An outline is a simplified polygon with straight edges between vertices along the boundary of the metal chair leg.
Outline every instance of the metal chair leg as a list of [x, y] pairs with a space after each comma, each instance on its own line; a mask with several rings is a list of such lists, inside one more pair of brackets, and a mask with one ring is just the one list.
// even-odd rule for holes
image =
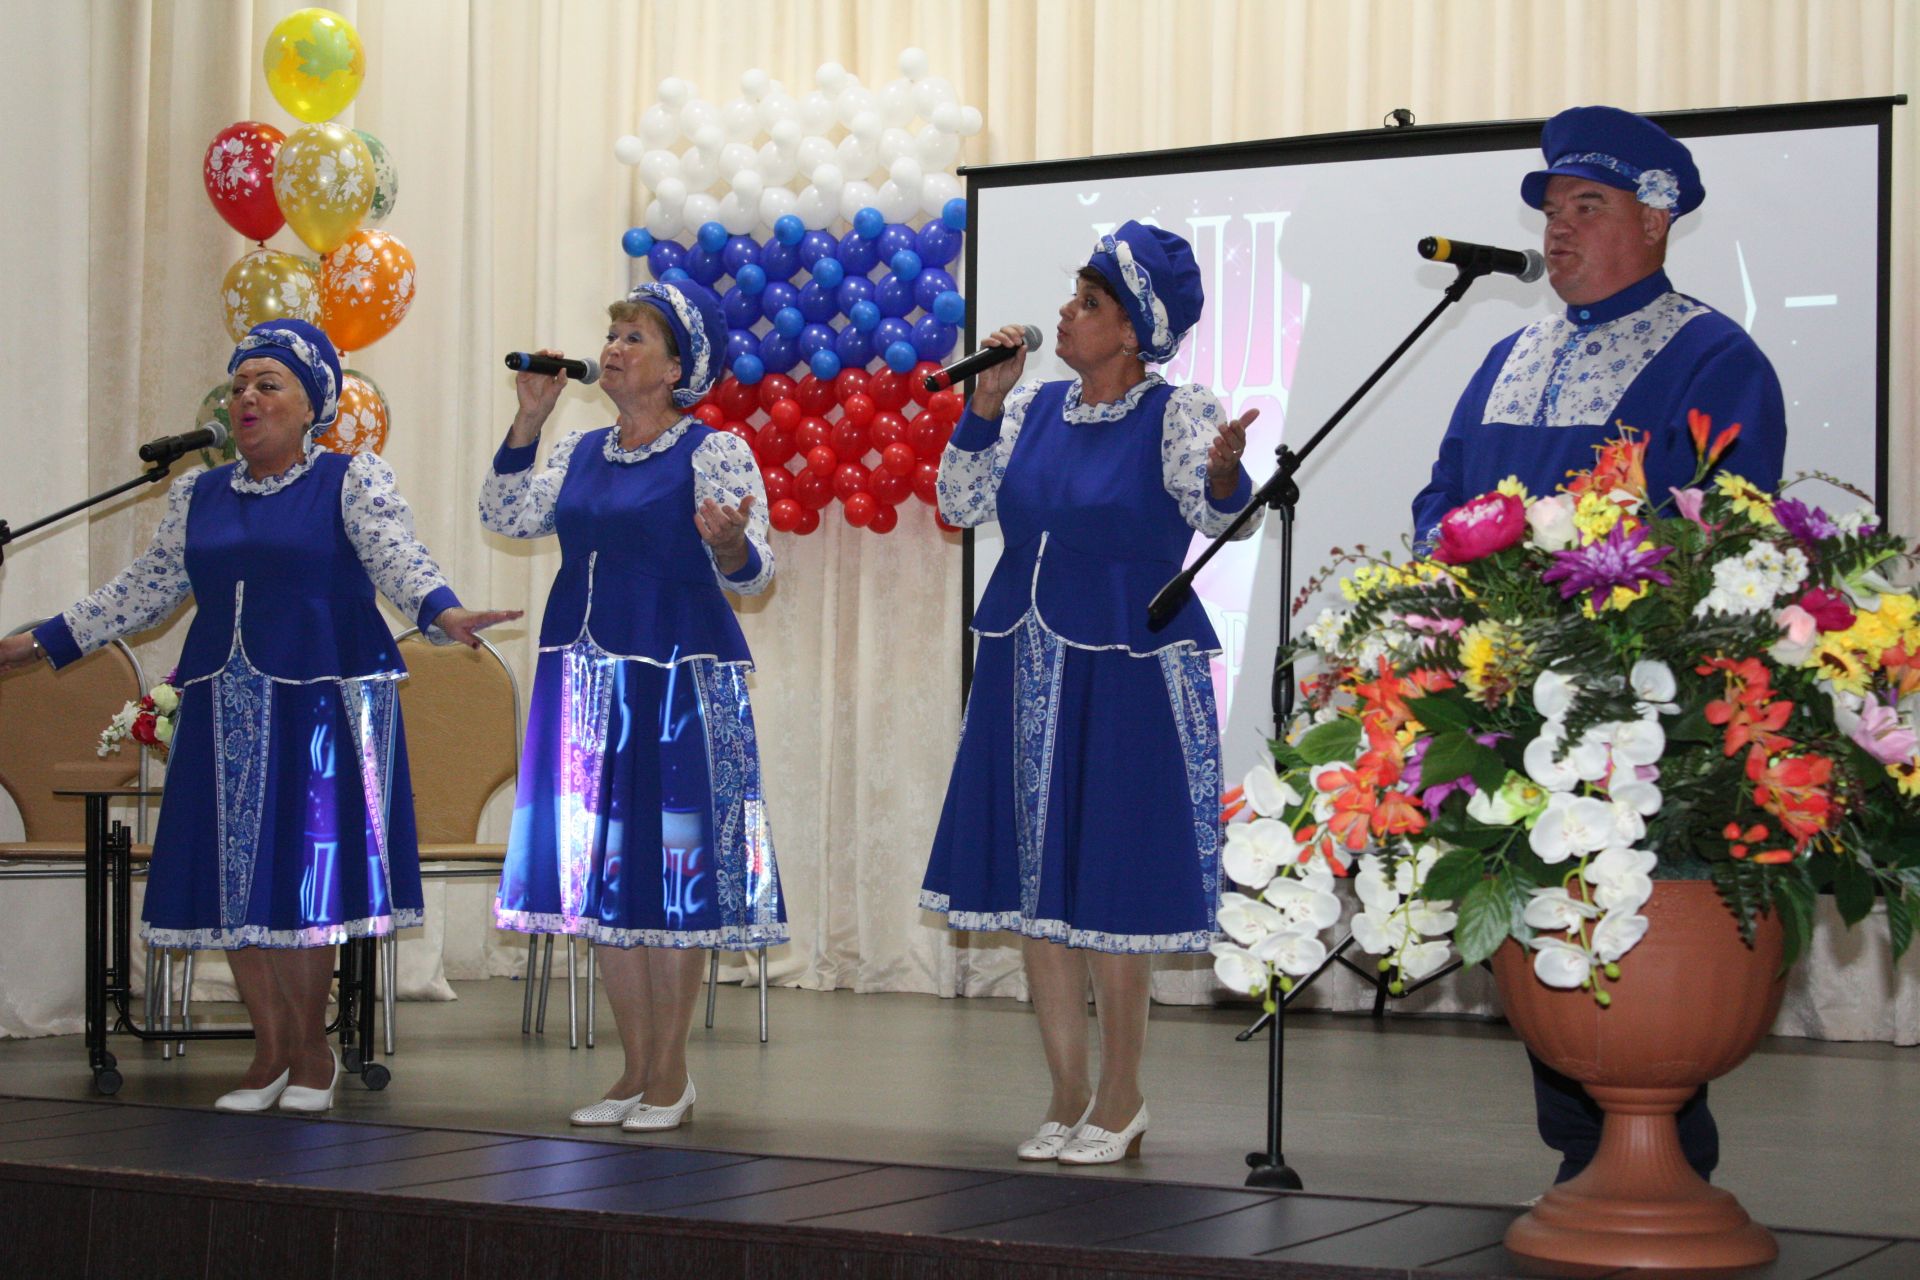
[[535, 1024], [535, 1034], [544, 1034], [544, 1029], [552, 971], [553, 935], [547, 935], [544, 940], [543, 963], [539, 984], [538, 1008]]
[[590, 1049], [595, 1048], [595, 1030], [596, 1004], [595, 985], [596, 969], [595, 948], [590, 940], [586, 945], [585, 969], [586, 981], [586, 1046]]
[[768, 1043], [768, 983], [766, 946], [762, 944], [758, 949], [759, 979], [758, 1003], [759, 1007], [759, 1039], [762, 1044]]
[[537, 966], [539, 943], [539, 935], [529, 935], [529, 949], [525, 971], [523, 978], [524, 983], [522, 1035], [531, 1035], [535, 986], [537, 977]]
[[[184, 961], [180, 1003], [181, 1027], [182, 1032], [191, 1031], [190, 1007], [191, 995], [194, 976], [195, 952], [187, 951]], [[175, 1043], [175, 1051], [180, 1057], [187, 1053], [187, 1044], [184, 1039]]]
[[[163, 1033], [172, 1030], [172, 954], [164, 949], [160, 953], [161, 965], [160, 978], [161, 990], [160, 994], [161, 1014], [160, 1026]], [[170, 1040], [162, 1039], [162, 1060], [171, 1060], [172, 1056], [173, 1044]]]
[[569, 1046], [570, 1050], [579, 1048], [576, 972], [576, 939], [570, 935], [567, 939], [566, 957], [567, 969], [569, 1027]]
[[144, 1005], [145, 1015], [143, 1026], [150, 1029], [158, 1025], [157, 1003], [158, 987], [157, 967], [157, 949], [150, 945], [145, 948], [144, 989]]
[[715, 1022], [715, 1008], [717, 993], [717, 984], [720, 959], [719, 950], [715, 949], [710, 952], [710, 959], [705, 1021], [705, 1027], [711, 1031]]
[[397, 937], [389, 934], [381, 943], [383, 966], [381, 975], [384, 1021], [384, 1039], [386, 1056], [392, 1056], [395, 1052], [396, 1029], [397, 969]]

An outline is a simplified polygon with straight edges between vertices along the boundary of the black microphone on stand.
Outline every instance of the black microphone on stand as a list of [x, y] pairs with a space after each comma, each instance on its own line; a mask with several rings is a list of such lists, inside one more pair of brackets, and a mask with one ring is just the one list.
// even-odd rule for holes
[[1421, 256], [1432, 261], [1448, 263], [1466, 270], [1514, 275], [1524, 282], [1532, 282], [1540, 278], [1547, 267], [1543, 255], [1535, 250], [1516, 251], [1429, 235], [1418, 242], [1417, 250]]
[[[1015, 357], [1022, 348], [1010, 347], [984, 347], [954, 363], [924, 378], [925, 389], [934, 392], [945, 390], [986, 370]], [[1021, 328], [1026, 352], [1039, 351], [1044, 338], [1038, 328], [1028, 325]]]
[[223, 447], [229, 437], [228, 429], [216, 421], [207, 424], [197, 430], [179, 435], [162, 437], [142, 445], [138, 449], [138, 458], [147, 463], [170, 463], [190, 452], [202, 449]]
[[565, 372], [575, 381], [585, 384], [596, 382], [601, 371], [597, 361], [590, 359], [581, 360], [562, 357], [554, 357], [524, 352], [512, 352], [505, 356], [506, 367], [517, 371], [538, 373], [550, 375]]

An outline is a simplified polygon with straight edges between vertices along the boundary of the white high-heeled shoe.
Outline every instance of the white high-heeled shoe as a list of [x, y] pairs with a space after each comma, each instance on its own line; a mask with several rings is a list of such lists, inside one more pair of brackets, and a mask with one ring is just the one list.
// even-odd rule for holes
[[637, 1093], [628, 1099], [606, 1099], [575, 1110], [569, 1115], [569, 1124], [581, 1127], [618, 1127], [626, 1117], [641, 1105], [644, 1093]]
[[329, 1052], [334, 1067], [329, 1085], [324, 1089], [319, 1089], [288, 1084], [279, 1098], [278, 1107], [283, 1110], [312, 1113], [324, 1113], [332, 1108], [336, 1091], [342, 1075], [342, 1066], [337, 1052], [330, 1045]]
[[1015, 1155], [1023, 1161], [1042, 1161], [1055, 1160], [1066, 1145], [1086, 1122], [1093, 1109], [1093, 1104], [1091, 1100], [1079, 1120], [1071, 1126], [1051, 1121], [1046, 1122], [1028, 1139], [1017, 1146]]
[[662, 1107], [642, 1104], [622, 1120], [622, 1130], [630, 1132], [667, 1130], [678, 1127], [689, 1118], [697, 1093], [690, 1078], [683, 1093], [676, 1103]]
[[277, 1078], [264, 1087], [253, 1089], [236, 1089], [220, 1096], [214, 1103], [216, 1109], [237, 1112], [259, 1112], [271, 1108], [288, 1086], [291, 1070], [283, 1070]]
[[1144, 1103], [1133, 1120], [1120, 1131], [1115, 1132], [1084, 1124], [1059, 1153], [1057, 1159], [1060, 1164], [1083, 1165], [1114, 1163], [1122, 1159], [1138, 1156], [1141, 1139], [1149, 1124], [1148, 1112]]

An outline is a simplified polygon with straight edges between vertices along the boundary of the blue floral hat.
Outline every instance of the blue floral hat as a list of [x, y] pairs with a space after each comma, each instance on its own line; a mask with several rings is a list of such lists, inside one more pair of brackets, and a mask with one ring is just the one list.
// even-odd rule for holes
[[317, 327], [302, 320], [286, 318], [257, 323], [237, 344], [226, 369], [230, 376], [246, 359], [267, 358], [281, 362], [301, 384], [315, 413], [311, 430], [318, 431], [332, 425], [337, 415], [342, 375], [339, 357], [331, 340]]
[[1668, 210], [1676, 219], [1702, 204], [1706, 193], [1689, 150], [1654, 122], [1615, 107], [1589, 106], [1568, 109], [1551, 118], [1543, 128], [1541, 145], [1548, 167], [1525, 176], [1520, 190], [1524, 201], [1535, 209], [1542, 207], [1550, 178], [1557, 175], [1581, 177], [1633, 193], [1639, 202], [1652, 208]]
[[1142, 360], [1158, 363], [1172, 359], [1184, 337], [1198, 321], [1204, 306], [1204, 288], [1189, 242], [1171, 231], [1129, 220], [1098, 241], [1088, 264], [1107, 279], [1129, 316], [1139, 340]]
[[629, 292], [628, 301], [654, 306], [665, 317], [680, 353], [682, 375], [672, 394], [674, 405], [686, 409], [700, 400], [719, 377], [729, 335], [720, 301], [710, 290], [689, 280], [670, 284], [654, 282], [642, 283]]

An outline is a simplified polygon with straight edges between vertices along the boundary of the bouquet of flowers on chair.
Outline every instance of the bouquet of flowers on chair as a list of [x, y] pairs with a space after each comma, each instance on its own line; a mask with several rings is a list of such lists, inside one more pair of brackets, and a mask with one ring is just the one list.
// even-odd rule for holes
[[1224, 895], [1215, 971], [1226, 985], [1259, 996], [1313, 972], [1328, 955], [1319, 935], [1341, 916], [1337, 887], [1350, 882], [1359, 906], [1350, 930], [1397, 990], [1459, 958], [1477, 964], [1511, 938], [1528, 949], [1539, 981], [1607, 1003], [1622, 960], [1646, 934], [1654, 879], [1711, 879], [1749, 940], [1759, 915], [1779, 915], [1790, 964], [1810, 942], [1818, 893], [1829, 892], [1849, 925], [1882, 905], [1896, 958], [1911, 944], [1920, 884], [1920, 598], [1906, 585], [1914, 555], [1868, 505], [1838, 516], [1714, 468], [1739, 433], [1690, 415], [1697, 470], [1686, 488], [1648, 494], [1644, 440], [1628, 427], [1554, 495], [1531, 495], [1514, 479], [1452, 511], [1413, 559], [1340, 552], [1342, 604], [1320, 613], [1290, 655], [1317, 668], [1302, 683], [1305, 711], [1229, 801], [1224, 871], [1248, 892]]
[[121, 744], [130, 737], [138, 743], [166, 753], [174, 736], [180, 707], [180, 692], [173, 682], [177, 675], [177, 670], [137, 700], [128, 701], [101, 732], [97, 752], [102, 757], [119, 751]]

